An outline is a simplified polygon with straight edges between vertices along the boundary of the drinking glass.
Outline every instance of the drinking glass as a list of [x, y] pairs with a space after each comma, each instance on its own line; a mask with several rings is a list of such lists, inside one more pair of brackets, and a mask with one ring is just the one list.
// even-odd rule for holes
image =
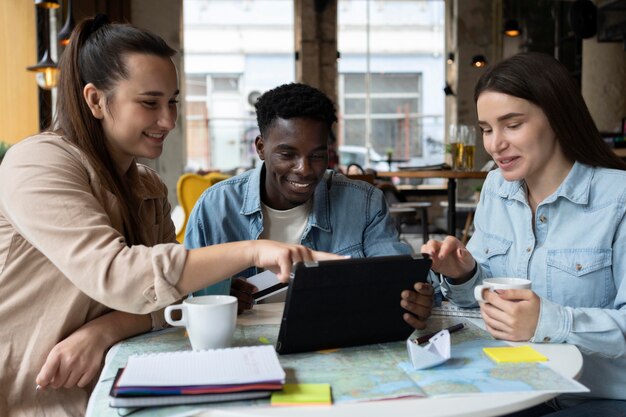
[[474, 169], [475, 150], [476, 142], [476, 130], [475, 126], [470, 125], [466, 125], [462, 127], [464, 131], [462, 139], [463, 143], [462, 148], [462, 170], [467, 171], [473, 171]]
[[451, 168], [454, 170], [462, 170], [463, 162], [463, 154], [462, 129], [463, 125], [451, 124], [449, 127], [449, 139], [451, 159]]

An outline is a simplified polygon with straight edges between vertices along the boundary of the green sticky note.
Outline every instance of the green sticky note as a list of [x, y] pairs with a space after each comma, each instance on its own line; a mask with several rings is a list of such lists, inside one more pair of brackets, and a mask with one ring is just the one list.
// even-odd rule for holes
[[282, 391], [274, 392], [271, 397], [271, 405], [274, 406], [297, 405], [331, 405], [332, 403], [330, 384], [285, 384]]
[[547, 361], [548, 359], [530, 346], [512, 346], [510, 347], [499, 347], [483, 348], [483, 350], [487, 356], [497, 363], [510, 363], [533, 362]]

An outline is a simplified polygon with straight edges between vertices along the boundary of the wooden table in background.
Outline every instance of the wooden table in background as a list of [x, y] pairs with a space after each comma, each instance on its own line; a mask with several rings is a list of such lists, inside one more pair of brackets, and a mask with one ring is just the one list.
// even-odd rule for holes
[[403, 170], [394, 172], [378, 172], [378, 177], [387, 178], [399, 177], [400, 178], [418, 178], [422, 179], [431, 178], [447, 178], [448, 212], [448, 234], [456, 236], [456, 179], [485, 179], [488, 173], [483, 171], [473, 171], [469, 172], [446, 170]]

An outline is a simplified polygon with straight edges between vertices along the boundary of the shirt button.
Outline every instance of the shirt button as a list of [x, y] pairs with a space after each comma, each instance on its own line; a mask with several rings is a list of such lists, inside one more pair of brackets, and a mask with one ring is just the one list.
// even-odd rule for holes
[[489, 253], [489, 249], [487, 249], [489, 248], [485, 249], [484, 253], [485, 251], [485, 254], [487, 254]]
[[543, 342], [546, 343], [551, 341], [551, 338], [547, 336], [543, 338]]
[[532, 248], [531, 247], [527, 247], [526, 250], [526, 252], [531, 252]]
[[154, 296], [153, 300], [156, 302], [158, 300], [157, 297], [158, 296]]
[[575, 267], [576, 270], [579, 271], [583, 268], [581, 264], [576, 264]]
[[539, 218], [539, 219], [541, 223], [545, 223], [547, 220], [547, 218], [543, 215], [542, 214]]

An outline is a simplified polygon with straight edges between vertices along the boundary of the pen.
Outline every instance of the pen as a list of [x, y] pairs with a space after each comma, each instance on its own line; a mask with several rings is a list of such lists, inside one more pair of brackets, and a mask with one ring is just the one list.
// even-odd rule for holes
[[[422, 344], [428, 342], [430, 338], [431, 338], [439, 332], [434, 332], [436, 333], [431, 333], [417, 337], [416, 339], [413, 339], [413, 342], [417, 344]], [[458, 331], [464, 328], [464, 324], [463, 323], [459, 323], [442, 330], [448, 330], [450, 334], [451, 333]]]

